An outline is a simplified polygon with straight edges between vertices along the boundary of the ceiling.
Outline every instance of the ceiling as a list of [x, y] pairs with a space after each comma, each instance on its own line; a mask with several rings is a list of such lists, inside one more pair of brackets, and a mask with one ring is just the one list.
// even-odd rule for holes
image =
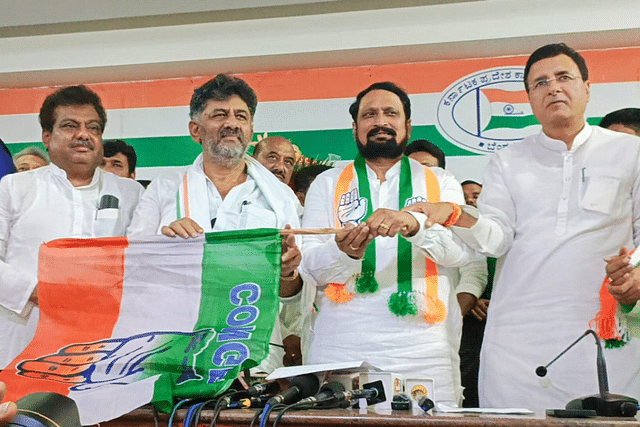
[[0, 89], [86, 83], [184, 77], [214, 74], [218, 72], [246, 72], [443, 60], [526, 54], [546, 42], [563, 41], [579, 50], [640, 46], [640, 3], [636, 0], [611, 0], [605, 3], [600, 0], [453, 0], [411, 1], [336, 0], [319, 2], [311, 0], [238, 0], [233, 3], [221, 0], [146, 0], [22, 1], [0, 0]]

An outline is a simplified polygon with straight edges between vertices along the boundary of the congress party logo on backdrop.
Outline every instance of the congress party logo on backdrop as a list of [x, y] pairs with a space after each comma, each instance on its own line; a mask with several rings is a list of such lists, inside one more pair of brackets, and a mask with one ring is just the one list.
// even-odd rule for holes
[[532, 113], [523, 84], [524, 67], [499, 67], [484, 70], [464, 77], [452, 84], [444, 91], [438, 104], [436, 125], [440, 133], [451, 142], [464, 149], [482, 154], [495, 152], [538, 131], [534, 126], [540, 126]]

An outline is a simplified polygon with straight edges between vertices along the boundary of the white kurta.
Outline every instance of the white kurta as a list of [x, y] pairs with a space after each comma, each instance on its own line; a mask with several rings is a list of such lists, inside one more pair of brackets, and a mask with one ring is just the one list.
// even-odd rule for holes
[[[38, 257], [39, 248], [42, 243], [59, 238], [86, 238], [124, 235], [136, 205], [144, 189], [139, 183], [97, 169], [90, 185], [74, 188], [67, 178], [65, 171], [52, 164], [35, 170], [5, 176], [0, 182], [0, 365], [3, 369], [25, 348], [34, 336], [38, 318], [38, 309], [27, 301], [37, 283]], [[115, 195], [119, 200], [119, 209], [98, 209], [100, 198], [105, 195]]]
[[[316, 283], [305, 282], [305, 295], [315, 303], [316, 312], [312, 315], [310, 335], [303, 337], [303, 353], [306, 363], [320, 363], [364, 360], [388, 372], [398, 373], [411, 378], [433, 378], [435, 382], [435, 398], [440, 402], [459, 404], [461, 397], [458, 350], [461, 330], [461, 316], [456, 297], [451, 285], [451, 275], [457, 274], [457, 269], [438, 266], [439, 277], [438, 296], [447, 307], [447, 316], [444, 322], [430, 325], [421, 317], [408, 316], [398, 317], [390, 312], [387, 303], [390, 294], [397, 291], [397, 238], [376, 237], [376, 278], [380, 287], [376, 293], [370, 295], [356, 294], [349, 303], [337, 304], [325, 297], [324, 291], [328, 282], [344, 283], [351, 277], [361, 271], [362, 261], [352, 259], [338, 249], [333, 236], [305, 236], [302, 266]], [[413, 245], [414, 289], [424, 291], [425, 281], [424, 276], [425, 254], [439, 264], [454, 267], [468, 262], [470, 254], [456, 242], [448, 230], [437, 225], [428, 230], [423, 227], [415, 236], [409, 239]], [[337, 180], [343, 168], [335, 168], [321, 174], [312, 184], [307, 195], [303, 220], [303, 227], [319, 228], [335, 226], [333, 202]], [[399, 161], [386, 173], [386, 181], [381, 183], [373, 171], [367, 166], [373, 209], [386, 208], [398, 210]], [[463, 203], [464, 199], [460, 186], [450, 173], [438, 168], [432, 168], [440, 184], [441, 200]], [[412, 178], [414, 191], [424, 182], [424, 174], [414, 174]]]
[[[479, 385], [480, 405], [490, 407], [526, 407], [538, 411], [550, 408], [562, 408], [569, 400], [598, 392], [596, 369], [596, 348], [592, 337], [587, 337], [551, 366], [545, 380], [541, 381], [534, 372], [537, 366], [546, 364], [589, 328], [599, 309], [599, 292], [605, 273], [604, 258], [616, 254], [621, 246], [634, 247], [640, 242], [640, 138], [587, 125], [576, 138], [569, 152], [563, 142], [548, 138], [542, 132], [494, 154], [485, 173], [483, 190], [479, 200], [480, 219], [472, 229], [451, 228], [469, 244], [489, 256], [499, 257], [482, 349]], [[640, 397], [640, 345], [633, 339], [625, 348], [605, 351], [611, 392]]]
[[[202, 154], [188, 170], [190, 174], [199, 174], [199, 181], [205, 185], [196, 193], [190, 194], [192, 205], [199, 205], [205, 212], [205, 219], [196, 221], [206, 232], [256, 228], [283, 228], [287, 223], [294, 228], [299, 228], [299, 218], [296, 206], [297, 198], [291, 189], [280, 181], [269, 171], [252, 158], [246, 157], [249, 175], [245, 182], [233, 188], [223, 199], [215, 186], [204, 173]], [[127, 232], [127, 236], [140, 236], [161, 234], [161, 229], [177, 219], [177, 193], [182, 183], [184, 173], [177, 172], [153, 180], [141, 200]], [[282, 359], [284, 355], [282, 348], [271, 345], [268, 358], [258, 366], [257, 371], [271, 372], [282, 365]], [[277, 318], [271, 340], [273, 344], [282, 345], [281, 329]], [[257, 184], [257, 180], [268, 187], [271, 194], [267, 198]], [[215, 217], [214, 227], [209, 222]]]

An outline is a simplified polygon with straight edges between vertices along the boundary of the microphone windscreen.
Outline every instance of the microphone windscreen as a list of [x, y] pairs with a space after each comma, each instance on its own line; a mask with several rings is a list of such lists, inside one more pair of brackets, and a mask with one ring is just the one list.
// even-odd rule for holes
[[291, 387], [297, 386], [300, 392], [298, 396], [300, 398], [304, 398], [309, 397], [314, 395], [319, 391], [320, 383], [318, 377], [314, 374], [308, 374], [295, 377], [289, 382]]
[[339, 382], [335, 381], [331, 381], [324, 385], [320, 390], [320, 392], [328, 391], [331, 392], [341, 392], [345, 391], [345, 388], [343, 384]]
[[547, 372], [547, 371], [546, 367], [542, 366], [538, 366], [535, 371], [536, 373], [539, 377], [543, 377], [546, 376]]
[[16, 402], [18, 409], [18, 414], [14, 420], [7, 426], [18, 426], [27, 425], [34, 426], [55, 427], [59, 426], [70, 427], [81, 427], [77, 405], [73, 400], [66, 396], [51, 392], [36, 392], [23, 397]]

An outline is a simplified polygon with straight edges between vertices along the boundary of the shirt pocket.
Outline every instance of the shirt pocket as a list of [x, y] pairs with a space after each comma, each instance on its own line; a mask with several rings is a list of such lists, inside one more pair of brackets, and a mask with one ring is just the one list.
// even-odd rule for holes
[[621, 183], [621, 176], [615, 171], [605, 168], [582, 168], [581, 191], [581, 199], [580, 204], [583, 209], [610, 215], [614, 214], [616, 207], [616, 202]]
[[242, 229], [267, 228], [277, 228], [277, 219], [275, 213], [272, 211], [258, 206], [254, 204], [243, 205], [240, 215], [239, 228]]

